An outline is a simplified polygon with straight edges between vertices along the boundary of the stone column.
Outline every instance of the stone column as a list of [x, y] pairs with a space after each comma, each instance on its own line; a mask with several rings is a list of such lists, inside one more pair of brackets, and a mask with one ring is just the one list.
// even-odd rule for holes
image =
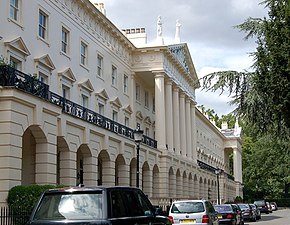
[[136, 84], [135, 75], [136, 77], [135, 73], [132, 73], [131, 76], [131, 80], [130, 84], [131, 88], [130, 89], [130, 100], [131, 108], [133, 113], [131, 118], [130, 119], [129, 125], [135, 129], [136, 127], [136, 111], [135, 107], [136, 101]]
[[155, 128], [157, 144], [157, 148], [160, 149], [166, 149], [166, 131], [165, 126], [166, 128], [165, 121], [166, 116], [165, 111], [165, 106], [164, 87], [164, 73], [162, 72], [158, 72], [160, 73], [155, 73]]
[[180, 95], [180, 135], [181, 149], [181, 153], [183, 157], [186, 157], [186, 151], [187, 147], [186, 142], [186, 128], [185, 111], [185, 94], [182, 92]]
[[173, 115], [172, 100], [172, 81], [173, 80], [169, 79], [167, 80], [166, 81], [166, 92], [165, 99], [166, 117], [166, 137], [168, 148], [169, 151], [173, 151], [173, 145], [174, 147], [173, 140], [173, 122], [172, 124], [173, 119]]
[[174, 144], [175, 152], [178, 156], [179, 155], [181, 151], [180, 146], [180, 122], [179, 105], [179, 89], [178, 87], [174, 87], [173, 92], [173, 126]]
[[186, 154], [188, 159], [191, 160], [192, 158], [192, 140], [191, 117], [191, 110], [190, 106], [191, 104], [191, 100], [188, 98], [186, 98], [186, 145], [187, 149]]
[[197, 146], [197, 138], [196, 129], [197, 131], [196, 122], [196, 117], [195, 113], [196, 107], [195, 109], [196, 102], [193, 102], [191, 105], [191, 127], [192, 135], [191, 133], [192, 147], [192, 158], [196, 164], [197, 162], [197, 150], [196, 152]]
[[240, 150], [238, 148], [234, 148], [233, 151], [233, 163], [234, 169], [233, 167], [234, 171], [233, 171], [234, 173], [235, 181], [242, 183], [243, 182], [242, 179], [242, 159]]

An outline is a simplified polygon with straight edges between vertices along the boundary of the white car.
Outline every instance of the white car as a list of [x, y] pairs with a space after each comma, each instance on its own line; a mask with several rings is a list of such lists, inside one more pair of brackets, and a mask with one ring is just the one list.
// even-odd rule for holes
[[182, 224], [186, 223], [188, 225], [217, 225], [219, 224], [218, 220], [218, 216], [217, 213], [212, 205], [209, 201], [203, 200], [184, 200], [180, 201], [174, 201], [171, 205], [169, 212], [169, 219], [171, 220], [172, 224]]

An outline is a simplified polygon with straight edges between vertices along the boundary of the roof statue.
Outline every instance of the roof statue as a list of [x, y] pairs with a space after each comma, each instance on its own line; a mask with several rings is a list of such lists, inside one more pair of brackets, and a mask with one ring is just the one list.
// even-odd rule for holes
[[180, 34], [180, 30], [181, 24], [177, 18], [176, 23], [176, 29], [175, 38], [175, 42], [176, 44], [180, 44], [181, 43]]
[[159, 14], [157, 21], [157, 44], [164, 45], [164, 41], [162, 35], [162, 24], [161, 17]]

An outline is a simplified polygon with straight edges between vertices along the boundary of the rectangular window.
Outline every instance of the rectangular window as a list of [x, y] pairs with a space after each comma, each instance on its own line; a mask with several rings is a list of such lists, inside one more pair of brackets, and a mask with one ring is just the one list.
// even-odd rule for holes
[[153, 101], [152, 104], [153, 102], [152, 108], [153, 106], [153, 112], [155, 112], [155, 97], [153, 97]]
[[118, 121], [118, 112], [114, 110], [113, 109], [112, 116], [112, 120], [114, 121]]
[[117, 68], [114, 66], [112, 66], [112, 85], [115, 86], [116, 86], [117, 82]]
[[138, 84], [136, 84], [136, 100], [139, 101], [140, 101], [140, 85]]
[[21, 70], [21, 61], [18, 60], [12, 57], [10, 57], [10, 66], [14, 68], [14, 69]]
[[145, 135], [148, 136], [149, 136], [149, 128], [147, 126], [145, 130]]
[[68, 52], [68, 47], [69, 35], [69, 31], [63, 27], [62, 28], [62, 40], [61, 47], [61, 51], [67, 54]]
[[48, 84], [48, 77], [44, 74], [40, 72], [39, 73], [39, 81], [44, 82], [42, 83]]
[[148, 109], [149, 105], [149, 92], [147, 91], [145, 91], [145, 107], [147, 107]]
[[10, 18], [16, 21], [20, 20], [19, 19], [19, 0], [10, 0]]
[[129, 118], [127, 117], [125, 117], [124, 123], [125, 121], [125, 126], [129, 127]]
[[62, 94], [63, 98], [68, 99], [69, 99], [69, 94], [70, 96], [69, 89], [70, 91], [69, 87], [68, 87], [64, 85], [62, 85]]
[[102, 56], [98, 54], [97, 59], [97, 75], [101, 77], [103, 76], [103, 57]]
[[80, 48], [81, 52], [80, 56], [81, 62], [81, 64], [85, 66], [87, 63], [87, 45], [83, 42], [81, 42], [81, 50]]
[[82, 95], [82, 106], [86, 108], [88, 108], [88, 97], [86, 95]]
[[38, 33], [39, 37], [43, 38], [41, 39], [46, 39], [47, 35], [47, 22], [48, 16], [41, 10], [39, 10], [39, 29]]
[[98, 112], [100, 115], [104, 115], [104, 105], [102, 103], [98, 103]]
[[128, 77], [125, 73], [124, 75], [124, 78], [123, 83], [124, 81], [123, 85], [123, 89], [124, 93], [128, 93]]

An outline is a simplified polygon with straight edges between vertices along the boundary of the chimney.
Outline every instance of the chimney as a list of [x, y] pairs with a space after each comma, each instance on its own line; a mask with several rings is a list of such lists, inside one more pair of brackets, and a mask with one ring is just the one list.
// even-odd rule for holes
[[147, 35], [145, 31], [145, 28], [134, 28], [130, 29], [123, 29], [122, 31], [125, 36], [137, 47], [145, 47], [147, 43]]
[[105, 11], [104, 3], [99, 3], [95, 0], [90, 0], [97, 9], [106, 16], [106, 9]]

